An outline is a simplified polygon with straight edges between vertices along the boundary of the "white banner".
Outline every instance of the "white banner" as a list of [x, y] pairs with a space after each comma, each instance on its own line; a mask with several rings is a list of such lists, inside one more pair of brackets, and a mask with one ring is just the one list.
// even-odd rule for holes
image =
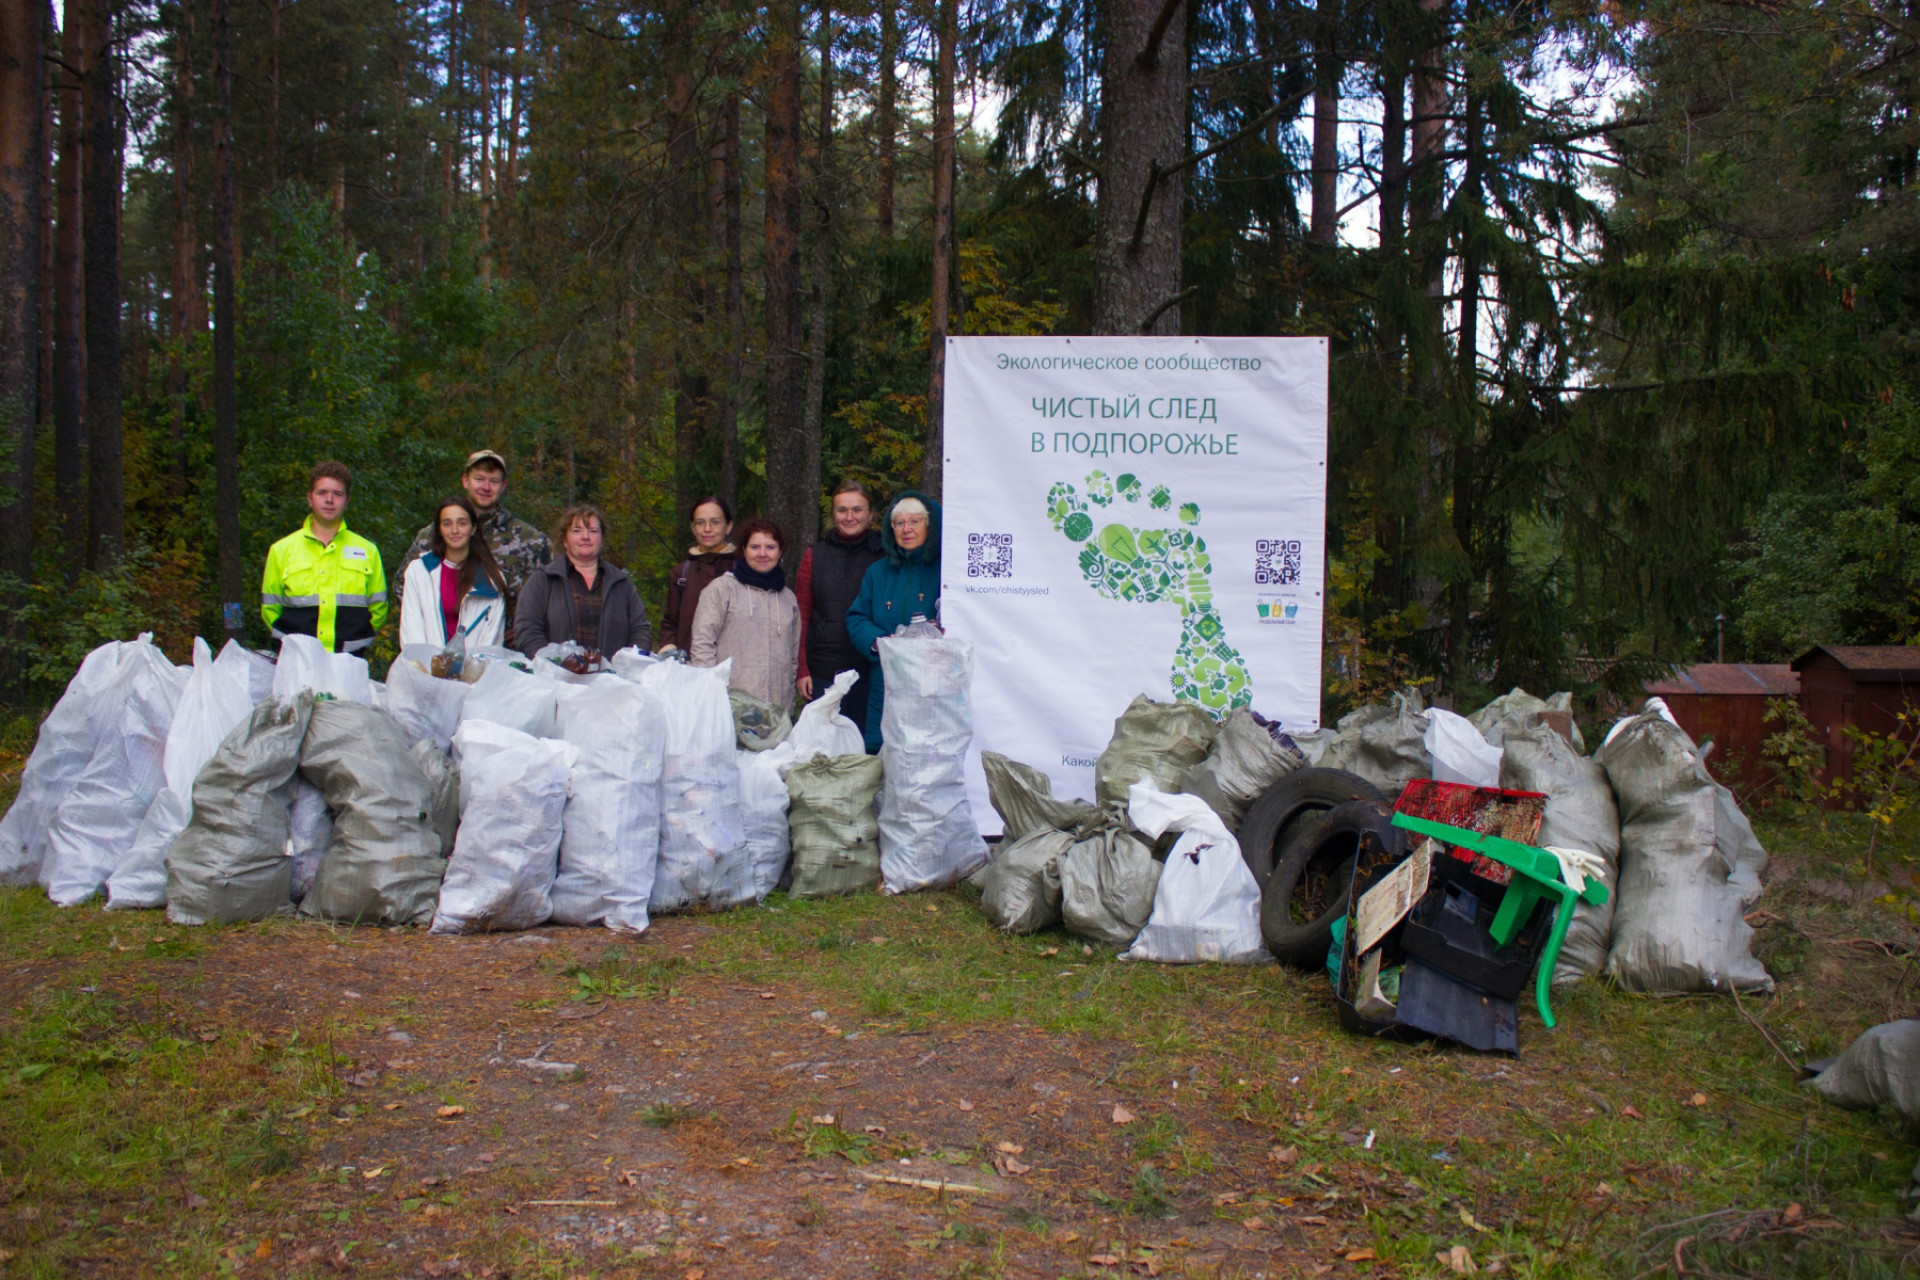
[[1059, 797], [1093, 797], [1093, 765], [1133, 696], [1194, 701], [1218, 715], [1244, 705], [1301, 733], [1319, 726], [1326, 479], [1327, 343], [1320, 338], [966, 338], [948, 340], [941, 609], [947, 632], [975, 645], [974, 744], [967, 767], [975, 816], [985, 834], [999, 830], [977, 756], [994, 750], [1047, 772]]

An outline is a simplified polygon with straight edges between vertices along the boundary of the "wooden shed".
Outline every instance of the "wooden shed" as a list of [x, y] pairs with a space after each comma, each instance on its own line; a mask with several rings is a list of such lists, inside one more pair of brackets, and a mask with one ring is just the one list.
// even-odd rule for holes
[[1646, 682], [1646, 693], [1662, 697], [1683, 729], [1698, 743], [1711, 739], [1715, 745], [1708, 761], [1711, 771], [1744, 798], [1758, 791], [1771, 776], [1763, 755], [1764, 739], [1779, 728], [1768, 721], [1768, 701], [1797, 696], [1802, 682], [1790, 664], [1714, 663], [1676, 670], [1666, 679]]
[[1852, 779], [1853, 744], [1845, 729], [1851, 725], [1866, 733], [1892, 735], [1901, 731], [1899, 715], [1902, 710], [1920, 709], [1920, 646], [1815, 646], [1789, 664], [1800, 677], [1801, 706], [1827, 746], [1827, 768], [1822, 781]]

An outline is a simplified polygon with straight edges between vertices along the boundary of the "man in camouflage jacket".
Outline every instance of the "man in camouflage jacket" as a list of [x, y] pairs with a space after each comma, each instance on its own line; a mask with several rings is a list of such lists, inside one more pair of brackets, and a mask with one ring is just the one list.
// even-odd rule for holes
[[[505, 578], [510, 600], [516, 601], [526, 578], [548, 562], [552, 555], [549, 537], [500, 505], [506, 488], [505, 460], [495, 451], [483, 449], [468, 456], [460, 481], [481, 516], [476, 532], [484, 536]], [[393, 577], [393, 614], [399, 615], [402, 586], [407, 566], [430, 550], [434, 526], [430, 524], [419, 532]], [[512, 643], [510, 630], [506, 642]]]

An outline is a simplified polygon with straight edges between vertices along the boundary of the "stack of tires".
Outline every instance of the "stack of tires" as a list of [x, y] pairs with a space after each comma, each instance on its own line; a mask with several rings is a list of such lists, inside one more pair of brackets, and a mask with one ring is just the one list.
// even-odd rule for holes
[[1277, 960], [1306, 969], [1321, 969], [1332, 945], [1332, 924], [1346, 914], [1354, 859], [1362, 835], [1371, 831], [1388, 851], [1403, 856], [1406, 850], [1405, 832], [1391, 825], [1392, 804], [1376, 786], [1352, 772], [1327, 768], [1303, 768], [1287, 774], [1261, 795], [1248, 812], [1238, 834], [1244, 859], [1262, 888], [1262, 930], [1268, 949]]

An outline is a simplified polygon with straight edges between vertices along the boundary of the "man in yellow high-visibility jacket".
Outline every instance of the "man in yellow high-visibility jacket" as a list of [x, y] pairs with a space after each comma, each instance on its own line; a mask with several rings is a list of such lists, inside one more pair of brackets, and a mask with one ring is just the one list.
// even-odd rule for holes
[[307, 499], [311, 514], [301, 528], [275, 543], [267, 554], [262, 586], [262, 614], [277, 642], [292, 634], [314, 635], [331, 652], [364, 653], [388, 615], [387, 586], [379, 551], [373, 543], [347, 529], [344, 517], [353, 473], [342, 463], [327, 460], [313, 467]]

